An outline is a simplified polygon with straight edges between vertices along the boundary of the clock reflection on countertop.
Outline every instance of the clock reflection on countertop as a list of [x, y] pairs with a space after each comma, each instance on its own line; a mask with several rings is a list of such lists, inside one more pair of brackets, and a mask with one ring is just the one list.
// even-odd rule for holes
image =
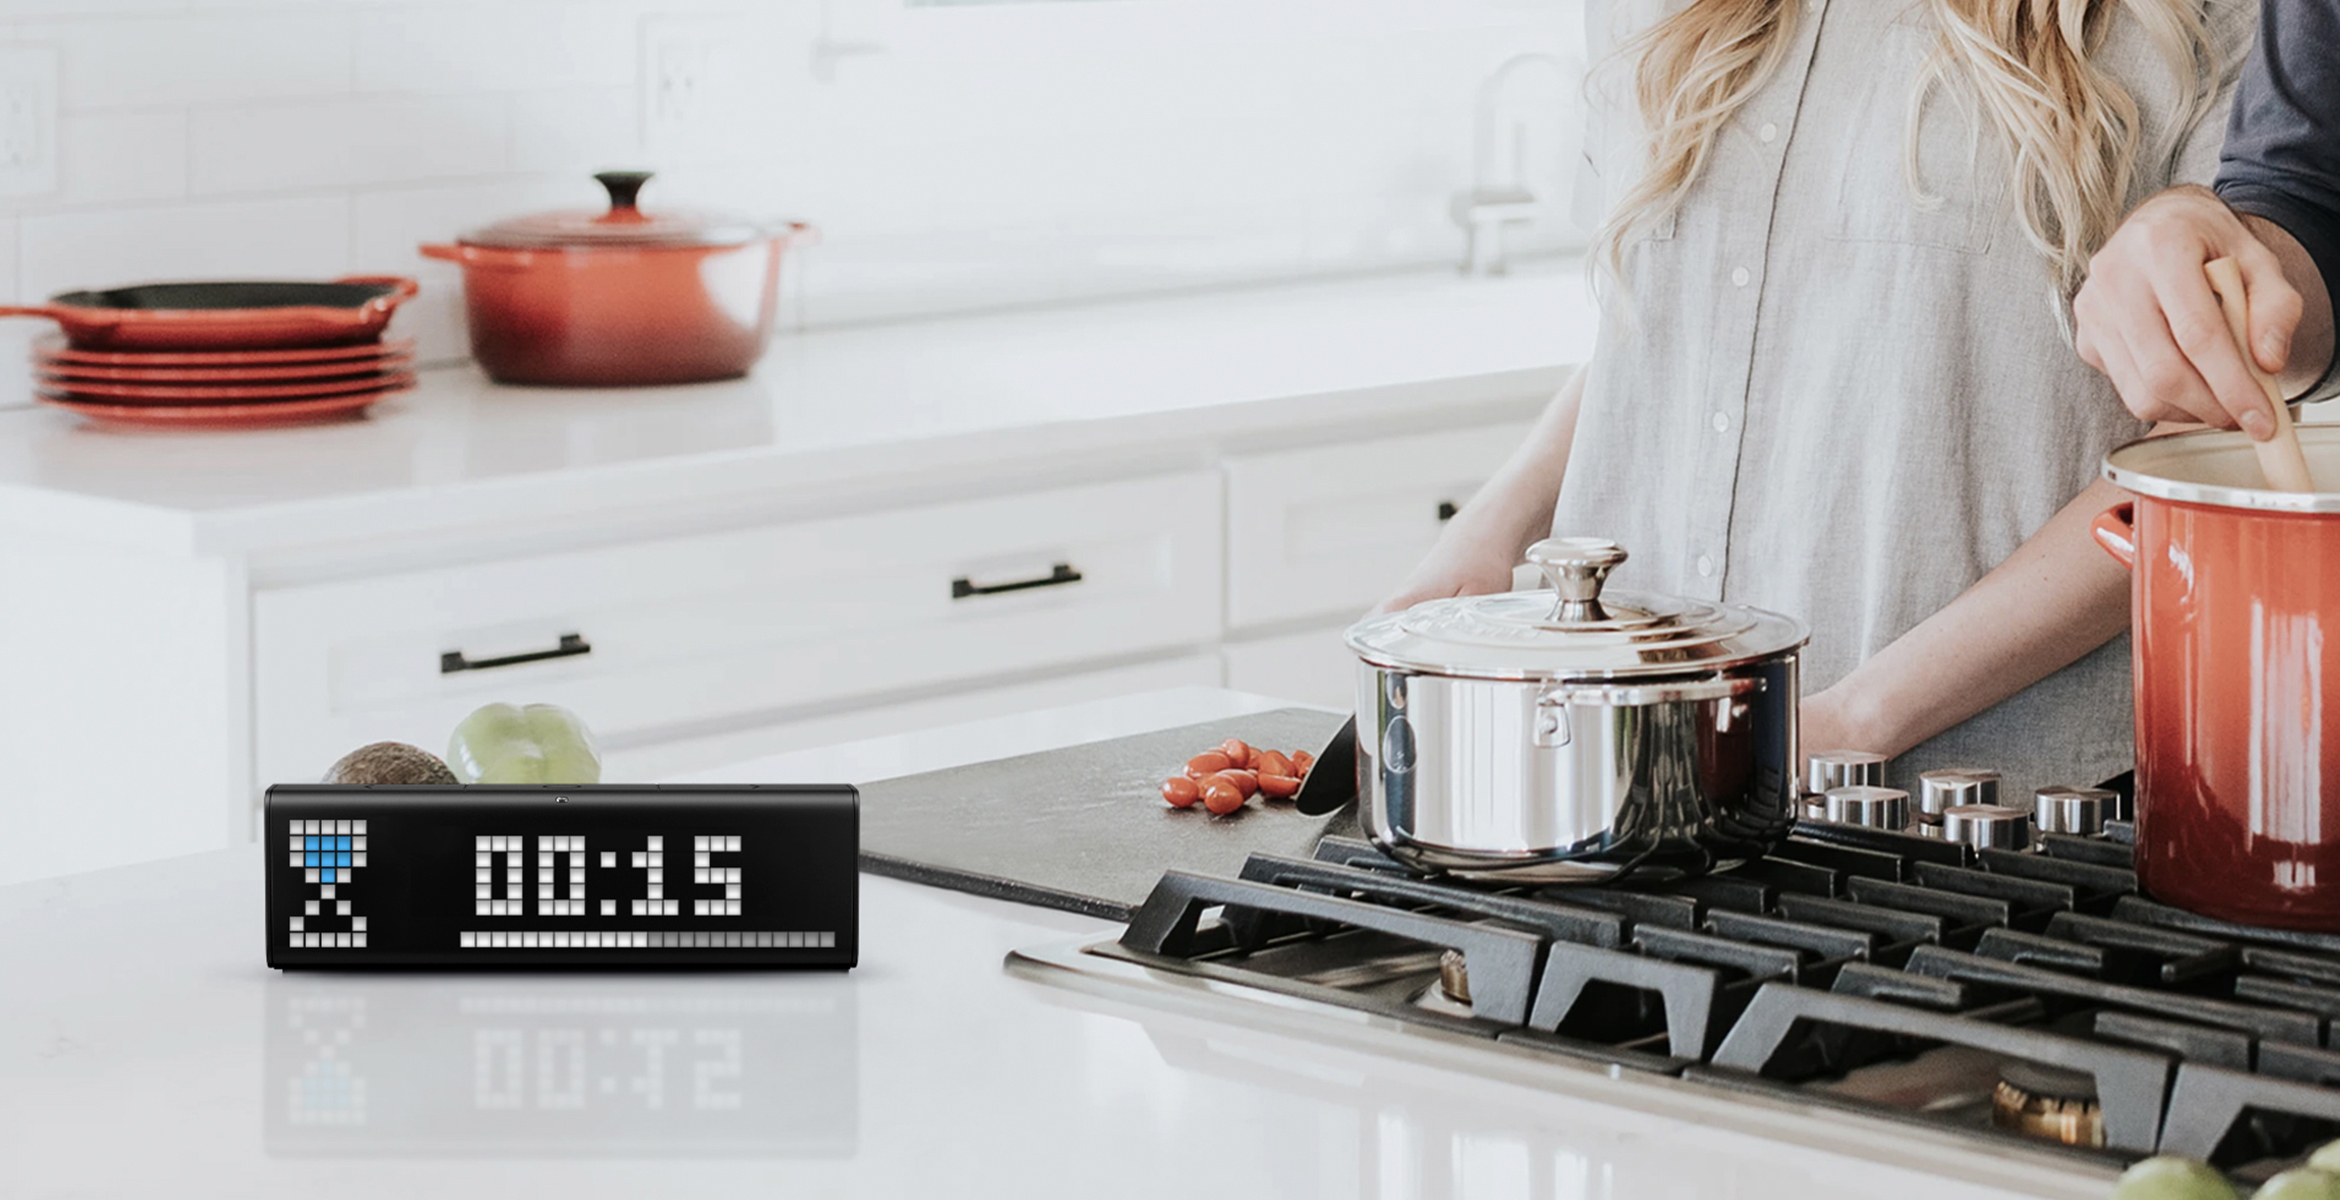
[[267, 874], [267, 963], [276, 968], [395, 967], [848, 967], [858, 962], [858, 796], [851, 787], [789, 785], [424, 787], [281, 785], [268, 790], [264, 814]]
[[835, 972], [610, 978], [573, 972], [515, 978], [304, 974], [270, 979], [266, 1006], [263, 1139], [269, 1155], [283, 1157], [836, 1158], [857, 1149], [860, 1104], [857, 996], [852, 979]]

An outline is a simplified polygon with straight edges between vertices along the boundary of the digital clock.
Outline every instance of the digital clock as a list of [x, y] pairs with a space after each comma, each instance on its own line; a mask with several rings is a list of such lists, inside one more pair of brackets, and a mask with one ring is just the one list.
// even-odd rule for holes
[[854, 966], [857, 961], [858, 796], [852, 787], [774, 785], [421, 787], [281, 785], [268, 789], [264, 809], [268, 965], [275, 967]]

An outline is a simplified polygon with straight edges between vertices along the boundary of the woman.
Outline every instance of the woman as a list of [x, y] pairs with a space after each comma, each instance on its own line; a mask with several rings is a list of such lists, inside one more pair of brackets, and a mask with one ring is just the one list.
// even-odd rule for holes
[[2103, 452], [2144, 432], [2070, 348], [2068, 305], [2090, 254], [2143, 195], [2213, 175], [2231, 77], [2253, 26], [2253, 0], [1678, 0], [1605, 6], [1593, 0], [1594, 49], [1619, 46], [1595, 75], [1587, 159], [1606, 212], [1598, 244], [1605, 312], [1594, 358], [1551, 404], [1532, 436], [1383, 607], [1506, 588], [1524, 546], [1550, 532], [1612, 536], [1631, 554], [1614, 584], [1775, 609], [1808, 622], [1802, 744], [1894, 754], [1896, 780], [1951, 764], [2000, 768], [2010, 789], [2099, 780], [2131, 763], [2126, 575], [2092, 544], [2086, 525], [2119, 497], [2094, 477]]

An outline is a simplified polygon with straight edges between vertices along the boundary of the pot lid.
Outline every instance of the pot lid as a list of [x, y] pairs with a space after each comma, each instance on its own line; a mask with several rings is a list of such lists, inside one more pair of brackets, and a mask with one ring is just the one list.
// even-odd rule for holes
[[1373, 617], [1350, 628], [1345, 639], [1353, 652], [1372, 665], [1422, 673], [1506, 680], [1608, 678], [1700, 672], [1770, 657], [1803, 646], [1808, 634], [1800, 622], [1761, 609], [1640, 593], [1603, 591], [1606, 576], [1628, 557], [1612, 540], [1568, 536], [1537, 542], [1526, 555], [1545, 577], [1550, 589], [1425, 601], [1402, 612]]
[[603, 210], [558, 210], [510, 218], [467, 233], [459, 240], [466, 245], [514, 249], [588, 249], [598, 247], [709, 247], [741, 245], [768, 236], [764, 230], [744, 218], [685, 210], [646, 212], [637, 206], [638, 193], [653, 173], [615, 170], [593, 176], [609, 192], [610, 206]]
[[2340, 424], [2301, 424], [2296, 429], [2311, 475], [2321, 490], [2301, 493], [2272, 490], [2267, 485], [2253, 442], [2241, 432], [2204, 430], [2138, 440], [2113, 450], [2104, 460], [2102, 475], [2116, 486], [2142, 496], [2184, 503], [2295, 513], [2340, 513], [2340, 472]]

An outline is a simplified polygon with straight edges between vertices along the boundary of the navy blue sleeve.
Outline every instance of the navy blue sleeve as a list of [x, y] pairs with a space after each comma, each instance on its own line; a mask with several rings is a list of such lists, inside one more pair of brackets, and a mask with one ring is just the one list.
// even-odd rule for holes
[[2276, 222], [2295, 237], [2316, 263], [2329, 291], [2340, 298], [2340, 0], [2266, 0], [2261, 9], [2257, 36], [2237, 86], [2214, 190], [2234, 209]]

